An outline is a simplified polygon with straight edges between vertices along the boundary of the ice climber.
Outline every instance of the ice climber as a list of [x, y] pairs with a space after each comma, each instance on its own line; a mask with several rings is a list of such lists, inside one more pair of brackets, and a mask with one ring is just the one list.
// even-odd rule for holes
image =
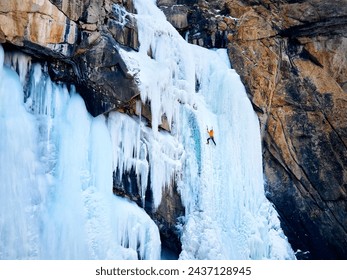
[[214, 133], [213, 128], [210, 130], [209, 131], [207, 126], [207, 131], [209, 135], [209, 138], [207, 138], [207, 143], [205, 144], [209, 144], [209, 140], [212, 140], [215, 145], [216, 145], [216, 144], [214, 140]]

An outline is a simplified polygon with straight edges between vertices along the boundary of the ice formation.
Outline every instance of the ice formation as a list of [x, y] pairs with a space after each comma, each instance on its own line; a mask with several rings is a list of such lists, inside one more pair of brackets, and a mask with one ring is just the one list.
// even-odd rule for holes
[[[0, 129], [1, 133], [0, 144], [0, 201], [0, 259], [160, 259], [160, 239], [157, 227], [145, 212], [134, 203], [122, 198], [115, 197], [112, 192], [112, 143], [105, 117], [92, 118], [86, 109], [82, 99], [72, 88], [69, 92], [66, 86], [52, 83], [39, 64], [31, 65], [29, 58], [18, 54], [6, 58], [7, 62], [20, 73], [21, 80], [16, 72], [8, 66], [3, 66], [3, 51], [1, 47], [0, 98]], [[28, 95], [24, 97], [22, 83], [27, 77]]]

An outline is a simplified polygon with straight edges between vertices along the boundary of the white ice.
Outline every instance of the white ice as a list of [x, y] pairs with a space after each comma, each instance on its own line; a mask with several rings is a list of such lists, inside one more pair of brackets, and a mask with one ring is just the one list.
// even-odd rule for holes
[[[34, 64], [31, 68], [28, 57], [15, 55], [8, 56], [6, 60], [20, 73], [21, 80], [16, 72], [8, 66], [3, 66], [3, 50], [0, 46], [0, 135], [0, 259], [160, 259], [160, 240], [158, 228], [145, 212], [134, 203], [122, 198], [115, 197], [112, 192], [112, 175], [113, 165], [111, 137], [104, 116], [92, 118], [87, 111], [83, 99], [72, 89], [69, 92], [65, 86], [52, 83], [47, 74], [43, 73], [40, 65]], [[22, 84], [27, 78], [30, 89], [25, 104]], [[27, 68], [18, 65], [29, 64]]]

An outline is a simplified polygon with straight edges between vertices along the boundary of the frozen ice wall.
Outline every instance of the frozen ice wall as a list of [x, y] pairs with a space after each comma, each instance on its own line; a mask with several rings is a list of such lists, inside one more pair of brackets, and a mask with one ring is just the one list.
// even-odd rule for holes
[[[209, 51], [195, 48], [197, 78], [200, 84], [196, 109], [186, 106], [181, 110], [180, 121], [183, 131], [190, 132], [181, 136], [186, 150], [189, 155], [186, 164], [194, 167], [184, 169], [186, 173], [181, 183], [181, 193], [190, 206], [190, 210], [186, 217], [186, 222], [182, 230], [183, 235], [182, 239], [183, 251], [179, 257], [185, 259], [292, 259], [294, 255], [281, 229], [277, 214], [273, 207], [265, 198], [263, 182], [260, 133], [257, 116], [254, 112], [238, 75], [229, 66], [226, 52], [222, 50], [216, 51]], [[210, 141], [210, 145], [206, 144], [207, 133], [206, 126], [214, 128], [216, 146]], [[197, 155], [202, 159], [196, 161]], [[203, 61], [198, 57], [206, 57]]]
[[[182, 246], [181, 259], [290, 259], [295, 258], [292, 250], [280, 227], [278, 216], [272, 205], [265, 199], [262, 170], [261, 144], [258, 120], [247, 97], [245, 90], [236, 72], [230, 68], [227, 55], [225, 50], [208, 50], [186, 43], [176, 31], [166, 20], [164, 15], [155, 5], [154, 0], [135, 0], [139, 32], [140, 48], [139, 52], [125, 52], [121, 53], [128, 66], [129, 70], [138, 80], [143, 102], [149, 101], [151, 105], [153, 132], [147, 148], [156, 143], [162, 148], [166, 146], [168, 141], [173, 145], [177, 145], [174, 159], [180, 162], [174, 168], [165, 170], [164, 180], [152, 180], [151, 185], [153, 192], [157, 193], [155, 206], [160, 202], [160, 189], [165, 187], [169, 177], [177, 174], [179, 188], [186, 211], [184, 221], [178, 225], [181, 235]], [[171, 135], [164, 136], [156, 130], [163, 114], [172, 122]], [[167, 161], [161, 157], [151, 157], [151, 164], [156, 167], [151, 170], [151, 178], [163, 177], [163, 169], [156, 168]], [[207, 126], [214, 129], [217, 146], [211, 143], [207, 145]], [[134, 144], [134, 149], [139, 149], [139, 145]]]
[[[146, 213], [134, 203], [114, 196], [112, 192], [112, 146], [111, 137], [103, 115], [93, 119], [86, 110], [83, 100], [73, 89], [69, 91], [64, 85], [54, 84], [38, 64], [32, 65], [28, 57], [17, 53], [5, 57], [7, 65], [3, 66], [4, 56], [3, 50], [0, 46], [0, 194], [0, 259], [158, 259], [160, 255], [160, 241], [158, 229]], [[27, 90], [24, 97], [23, 89], [24, 83]]]

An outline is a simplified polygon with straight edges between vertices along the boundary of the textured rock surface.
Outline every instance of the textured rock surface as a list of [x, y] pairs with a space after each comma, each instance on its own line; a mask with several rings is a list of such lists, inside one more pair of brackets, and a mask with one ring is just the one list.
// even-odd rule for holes
[[[240, 19], [230, 46], [230, 56], [234, 66], [241, 75], [247, 87], [251, 99], [258, 111], [261, 122], [264, 144], [264, 158], [268, 197], [274, 202], [284, 222], [285, 230], [294, 248], [310, 252], [306, 257], [317, 259], [345, 259], [347, 255], [347, 160], [347, 121], [347, 96], [344, 90], [347, 79], [346, 71], [347, 7], [345, 1], [313, 1], [258, 1], [248, 12], [233, 14], [233, 1], [227, 2], [231, 15]], [[250, 20], [256, 30], [268, 30], [267, 34], [251, 33], [241, 25], [248, 25]]]
[[78, 90], [83, 96], [89, 111], [94, 115], [122, 106], [133, 96], [138, 93], [136, 84], [132, 76], [128, 72], [118, 53], [121, 48], [126, 48], [138, 49], [138, 44], [136, 22], [129, 12], [133, 12], [132, 2], [125, 0], [107, 0], [103, 1], [93, 0], [74, 0], [70, 1], [64, 0], [40, 0], [22, 1], [16, 0], [12, 1], [0, 0], [0, 43], [10, 43], [35, 56], [49, 61], [50, 72], [54, 79], [76, 84]]
[[172, 23], [181, 34], [185, 38], [191, 43], [210, 48], [218, 47], [219, 48], [224, 47], [223, 48], [227, 47], [228, 39], [228, 35], [231, 29], [234, 25], [236, 21], [228, 15], [228, 12], [225, 8], [225, 1], [186, 0], [157, 0], [157, 4], [163, 11], [167, 17], [168, 21]]
[[210, 47], [228, 47], [231, 63], [241, 76], [261, 123], [263, 142], [264, 168], [267, 181], [266, 189], [268, 198], [274, 203], [282, 219], [284, 229], [295, 250], [299, 249], [310, 253], [298, 254], [298, 258], [329, 259], [347, 258], [347, 122], [347, 71], [347, 4], [346, 0], [332, 1], [309, 0], [305, 1], [237, 0], [203, 1], [166, 1], [163, 6], [182, 3], [189, 7], [187, 28], [178, 30], [192, 43]]
[[78, 33], [77, 24], [74, 22], [69, 20], [58, 8], [48, 1], [42, 1], [36, 0], [31, 2], [14, 0], [15, 1], [0, 1], [0, 21], [1, 25], [0, 38], [1, 42], [9, 41], [22, 47], [26, 42], [38, 45], [60, 53], [68, 57], [72, 51], [72, 46], [77, 42]]
[[173, 256], [178, 257], [182, 250], [181, 246], [181, 242], [179, 238], [180, 234], [178, 231], [177, 227], [180, 217], [184, 217], [185, 211], [180, 196], [175, 185], [164, 189], [163, 192], [162, 200], [158, 208], [159, 209], [153, 209], [151, 199], [151, 194], [149, 191], [146, 195], [146, 205], [145, 209], [156, 223], [160, 231], [161, 238], [162, 242], [162, 246], [163, 250], [169, 250]]

